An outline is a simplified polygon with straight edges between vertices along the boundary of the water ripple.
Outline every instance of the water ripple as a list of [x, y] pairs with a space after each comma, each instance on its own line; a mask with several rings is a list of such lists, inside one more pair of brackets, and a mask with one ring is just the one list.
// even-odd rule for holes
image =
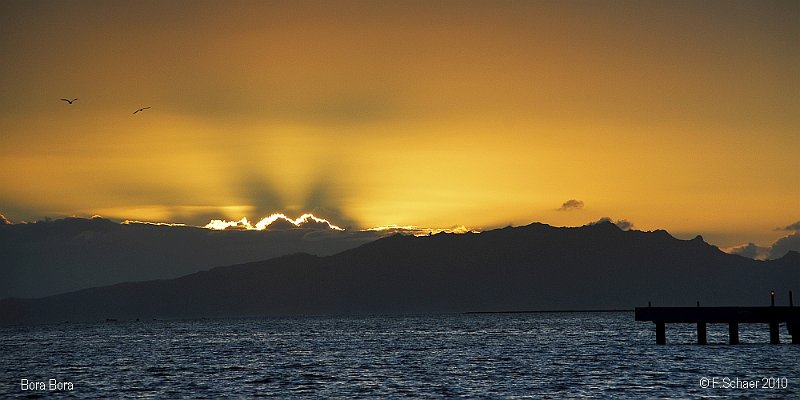
[[[654, 345], [653, 324], [634, 322], [631, 313], [566, 313], [562, 314], [505, 314], [234, 319], [65, 324], [28, 327], [0, 328], [0, 396], [28, 397], [46, 393], [21, 390], [20, 380], [72, 382], [75, 388], [66, 394], [84, 398], [132, 397], [140, 398], [296, 397], [357, 398], [371, 397], [570, 398], [654, 398], [719, 397], [800, 398], [800, 345], [766, 345], [769, 339], [764, 327], [743, 325], [740, 332], [741, 346], [722, 345], [727, 339], [723, 328], [709, 328], [709, 346], [695, 346], [694, 326], [669, 326], [667, 346]], [[787, 379], [788, 388], [763, 389], [702, 388], [701, 378], [756, 380], [771, 377]]]

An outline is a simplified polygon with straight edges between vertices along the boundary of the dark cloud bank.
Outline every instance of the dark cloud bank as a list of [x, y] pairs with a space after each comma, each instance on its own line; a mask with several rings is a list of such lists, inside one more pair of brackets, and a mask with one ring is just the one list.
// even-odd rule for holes
[[372, 232], [352, 231], [342, 232], [329, 229], [327, 225], [310, 221], [301, 229], [279, 220], [276, 225], [267, 231], [215, 230], [186, 226], [170, 226], [146, 224], [121, 224], [105, 219], [68, 218], [44, 222], [0, 225], [0, 297], [36, 297], [122, 282], [173, 278], [218, 266], [262, 260], [293, 253], [302, 252], [318, 255], [330, 255], [379, 238], [383, 234]]
[[[301, 229], [284, 220], [278, 220], [265, 231], [249, 231], [233, 228], [222, 231], [186, 226], [162, 226], [146, 224], [121, 224], [102, 218], [69, 218], [45, 222], [13, 224], [3, 216], [0, 220], [0, 252], [3, 261], [0, 266], [0, 297], [40, 297], [92, 287], [131, 281], [174, 278], [219, 266], [263, 260], [289, 254], [302, 252], [320, 256], [331, 255], [397, 233], [423, 234], [417, 231], [401, 228], [383, 231], [331, 230], [327, 224], [308, 220]], [[772, 247], [760, 247], [752, 243], [727, 250], [731, 253], [755, 259], [778, 259], [791, 250], [800, 250], [800, 236], [795, 230], [792, 234], [779, 240]], [[633, 230], [633, 222], [605, 217], [586, 226], [613, 224], [623, 231]], [[798, 223], [785, 228], [792, 229]]]
[[792, 231], [800, 231], [800, 221], [798, 221], [785, 227], [779, 229], [779, 230]]
[[795, 232], [776, 241], [769, 249], [769, 253], [767, 258], [772, 259], [783, 257], [787, 252], [792, 251], [800, 251], [800, 231], [795, 231]]
[[750, 242], [750, 243], [738, 246], [728, 249], [728, 253], [739, 255], [753, 259], [765, 259], [769, 254], [770, 248], [756, 245], [758, 244]]
[[[184, 318], [259, 315], [292, 315], [591, 309], [630, 309], [650, 302], [660, 306], [693, 305], [697, 300], [706, 305], [768, 305], [770, 290], [775, 290], [782, 299], [789, 290], [800, 291], [800, 253], [791, 252], [779, 260], [758, 261], [724, 252], [698, 238], [680, 241], [664, 231], [626, 231], [607, 220], [577, 228], [558, 228], [542, 224], [504, 228], [481, 233], [451, 234], [442, 233], [428, 236], [393, 235], [328, 256], [296, 254], [256, 262], [215, 268], [174, 279], [121, 284], [88, 289], [34, 300], [0, 299], [0, 325], [89, 320], [152, 318]], [[121, 226], [104, 220], [81, 220], [82, 229], [48, 229], [49, 243], [63, 241], [79, 248], [95, 243], [113, 244], [113, 235], [123, 235]], [[224, 252], [227, 245], [241, 253], [246, 246], [219, 238], [255, 232], [214, 232], [189, 228], [166, 228], [183, 238], [166, 240], [172, 244], [212, 237], [182, 250], [211, 254], [205, 247]], [[127, 255], [138, 259], [137, 264], [157, 261], [165, 253], [139, 254], [147, 245], [133, 242]], [[148, 242], [166, 233], [151, 226], [133, 226], [134, 231], [146, 231]], [[309, 230], [287, 230], [298, 235], [292, 240], [302, 240]], [[41, 239], [41, 233], [27, 231], [27, 235]], [[265, 239], [257, 234], [250, 237], [258, 243]], [[359, 235], [342, 240], [364, 240]]]
[[782, 257], [791, 251], [795, 251], [800, 252], [800, 221], [775, 229], [778, 231], [787, 231], [791, 233], [784, 237], [779, 239], [770, 246], [761, 246], [754, 243], [749, 243], [733, 247], [727, 250], [731, 253], [755, 259], [777, 259]]

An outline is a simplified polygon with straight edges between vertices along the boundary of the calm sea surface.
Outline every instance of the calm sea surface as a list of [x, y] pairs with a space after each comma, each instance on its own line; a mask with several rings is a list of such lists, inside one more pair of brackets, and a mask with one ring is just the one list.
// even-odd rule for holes
[[[741, 325], [741, 345], [727, 346], [727, 325], [709, 325], [708, 345], [696, 346], [694, 325], [667, 325], [668, 345], [656, 345], [653, 323], [634, 322], [632, 313], [602, 313], [456, 314], [448, 315], [223, 319], [94, 323], [0, 328], [0, 397], [72, 396], [84, 398], [148, 397], [159, 398], [194, 397], [388, 397], [577, 398], [677, 398], [714, 397], [800, 398], [800, 345], [770, 345], [767, 326]], [[781, 327], [782, 343], [791, 339]], [[52, 386], [65, 388], [63, 392], [50, 392]], [[23, 379], [28, 381], [28, 390], [23, 390]]]

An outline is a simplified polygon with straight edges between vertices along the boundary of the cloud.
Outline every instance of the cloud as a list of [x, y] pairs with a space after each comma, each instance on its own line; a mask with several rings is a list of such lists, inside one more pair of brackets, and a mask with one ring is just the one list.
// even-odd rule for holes
[[572, 199], [569, 200], [563, 203], [561, 207], [556, 210], [558, 211], [570, 211], [582, 209], [584, 206], [584, 202], [580, 200]]
[[768, 247], [759, 246], [752, 242], [750, 243], [736, 246], [725, 249], [726, 253], [735, 254], [749, 258], [753, 259], [762, 260], [768, 258], [769, 253], [771, 249]]
[[609, 217], [603, 217], [598, 220], [597, 221], [588, 223], [587, 225], [595, 225], [603, 223], [613, 223], [613, 220]]
[[[294, 224], [290, 219], [286, 218], [280, 218], [266, 224], [261, 225], [266, 230], [274, 231], [281, 230], [286, 230], [300, 228], [299, 224]], [[258, 226], [261, 224], [257, 224], [257, 228]]]
[[329, 221], [325, 220], [306, 219], [306, 220], [300, 222], [297, 226], [301, 228], [307, 229], [320, 230], [340, 230], [335, 228]]
[[[120, 223], [103, 219], [65, 218], [44, 222], [8, 225], [0, 225], [0, 259], [0, 297], [38, 297], [96, 286], [102, 286], [128, 281], [174, 278], [218, 266], [264, 260], [292, 253], [303, 252], [316, 255], [331, 255], [380, 238], [380, 234], [371, 232], [303, 229], [275, 230], [243, 230], [247, 224], [241, 221], [234, 221], [232, 226], [225, 230], [213, 231], [193, 226], [128, 221]], [[58, 260], [57, 269], [51, 260]]]
[[4, 216], [4, 215], [0, 213], [0, 225], [10, 225], [13, 223], [8, 219]]
[[792, 231], [800, 231], [800, 221], [798, 221], [794, 223], [789, 225], [782, 228], [777, 228], [777, 230]]
[[620, 229], [625, 230], [629, 230], [634, 228], [634, 224], [628, 220], [622, 219], [621, 220], [617, 220], [615, 223]]
[[298, 218], [293, 220], [283, 214], [273, 214], [263, 219], [256, 224], [256, 229], [265, 229], [269, 230], [288, 229], [302, 228], [307, 229], [320, 229], [327, 230], [329, 229], [342, 231], [343, 229], [331, 223], [327, 220], [307, 213]]
[[796, 251], [800, 252], [800, 231], [795, 231], [795, 232], [785, 237], [778, 239], [771, 247], [767, 258], [771, 259], [775, 259], [780, 258], [787, 254], [790, 251]]
[[245, 218], [237, 221], [231, 221], [215, 219], [211, 221], [203, 227], [208, 229], [221, 230], [267, 230], [271, 231], [295, 229], [328, 230], [343, 231], [343, 229], [325, 219], [317, 217], [311, 214], [304, 214], [300, 217], [296, 219], [292, 219], [283, 214], [276, 213], [264, 218], [263, 218], [255, 224], [253, 224]]
[[481, 231], [472, 229], [462, 226], [454, 226], [450, 228], [431, 228], [412, 226], [386, 225], [388, 226], [383, 226], [370, 228], [364, 231], [380, 233], [385, 235], [398, 234], [420, 236], [424, 236], [433, 235], [441, 233], [457, 233], [462, 234], [471, 232], [476, 233]]
[[784, 227], [775, 228], [779, 231], [788, 231], [792, 233], [777, 240], [771, 246], [760, 246], [754, 243], [743, 244], [724, 249], [727, 253], [740, 255], [746, 257], [759, 260], [772, 259], [777, 259], [783, 257], [790, 251], [795, 251], [800, 252], [800, 221], [791, 224]]
[[601, 217], [598, 221], [592, 222], [586, 225], [596, 225], [602, 223], [612, 223], [616, 225], [623, 230], [629, 230], [634, 228], [634, 224], [628, 220], [622, 219], [614, 221], [609, 217]]
[[[185, 227], [190, 226], [182, 223], [174, 223], [152, 222], [147, 221], [129, 220], [125, 220], [119, 223], [122, 225], [133, 225], [137, 224], [144, 225], [158, 226], [181, 227]], [[99, 216], [94, 216], [90, 219], [105, 219]]]

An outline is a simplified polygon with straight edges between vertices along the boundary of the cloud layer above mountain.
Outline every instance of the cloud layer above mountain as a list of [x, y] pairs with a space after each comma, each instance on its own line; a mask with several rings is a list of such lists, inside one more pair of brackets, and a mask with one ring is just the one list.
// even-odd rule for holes
[[778, 231], [786, 231], [791, 232], [786, 236], [780, 238], [769, 246], [761, 246], [751, 242], [746, 244], [735, 246], [725, 249], [728, 253], [736, 254], [755, 259], [775, 259], [783, 257], [790, 251], [800, 252], [800, 221], [775, 229]]

